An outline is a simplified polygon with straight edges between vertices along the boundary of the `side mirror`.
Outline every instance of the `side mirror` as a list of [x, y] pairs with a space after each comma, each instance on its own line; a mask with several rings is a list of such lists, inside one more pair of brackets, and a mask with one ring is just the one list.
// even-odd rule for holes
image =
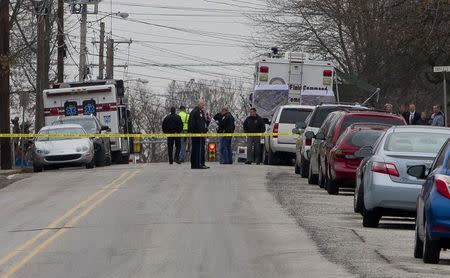
[[315, 136], [314, 132], [310, 131], [307, 131], [305, 134], [305, 138], [310, 139], [316, 138], [315, 137]]
[[306, 123], [304, 122], [300, 122], [296, 123], [296, 128], [299, 129], [305, 129], [306, 127]]
[[292, 131], [292, 133], [297, 134], [301, 134], [300, 130], [297, 128], [293, 128]]
[[408, 175], [415, 177], [419, 179], [425, 179], [428, 173], [427, 174], [427, 169], [425, 165], [416, 165], [408, 168], [407, 171]]
[[267, 118], [263, 118], [263, 122], [267, 125], [270, 125], [271, 123], [271, 121]]
[[369, 157], [373, 155], [373, 148], [370, 146], [363, 146], [365, 147], [361, 147], [359, 150], [355, 151], [354, 155], [359, 158], [364, 158]]
[[326, 138], [325, 139], [325, 134], [321, 132], [318, 132], [315, 136], [316, 139], [321, 140], [325, 140]]

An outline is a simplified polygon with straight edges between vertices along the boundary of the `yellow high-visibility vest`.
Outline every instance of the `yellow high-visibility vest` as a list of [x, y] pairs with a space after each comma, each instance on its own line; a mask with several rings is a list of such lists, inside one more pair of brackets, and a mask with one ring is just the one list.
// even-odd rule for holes
[[188, 124], [189, 118], [189, 114], [183, 111], [181, 111], [177, 114], [181, 117], [183, 124], [183, 131], [188, 131]]

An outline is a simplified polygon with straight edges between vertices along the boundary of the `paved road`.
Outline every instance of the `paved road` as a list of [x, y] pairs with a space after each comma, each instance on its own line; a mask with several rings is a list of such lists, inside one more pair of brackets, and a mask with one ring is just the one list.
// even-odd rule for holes
[[347, 277], [351, 276], [344, 267], [327, 261], [305, 231], [297, 225], [294, 218], [290, 217], [267, 190], [266, 182], [280, 176], [279, 182], [283, 182], [282, 174], [287, 168], [239, 165], [227, 166], [215, 165], [209, 170], [190, 170], [187, 165], [152, 164], [144, 166], [115, 166], [90, 170], [72, 169], [44, 172], [16, 182], [0, 191], [0, 277], [225, 277]]
[[353, 213], [353, 192], [342, 192], [337, 196], [328, 195], [325, 190], [321, 189], [316, 185], [308, 185], [306, 180], [293, 173], [293, 169], [286, 168], [283, 170], [269, 172], [267, 188], [284, 208], [294, 217], [299, 225], [305, 229], [327, 259], [345, 267], [349, 272], [365, 277], [450, 277], [450, 252], [441, 252], [441, 260], [439, 265], [426, 265], [419, 259], [413, 258], [414, 236], [414, 223], [413, 219], [397, 218], [382, 218], [379, 228], [363, 228], [361, 215]]

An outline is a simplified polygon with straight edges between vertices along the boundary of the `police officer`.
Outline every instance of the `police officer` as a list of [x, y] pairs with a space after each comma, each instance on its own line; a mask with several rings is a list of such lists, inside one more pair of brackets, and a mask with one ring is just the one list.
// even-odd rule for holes
[[[163, 132], [167, 134], [178, 134], [182, 132], [183, 128], [183, 124], [182, 120], [180, 116], [176, 114], [176, 107], [171, 107], [169, 115], [164, 118], [162, 125]], [[167, 137], [169, 163], [173, 165], [174, 159], [177, 164], [180, 164], [179, 158], [180, 152], [180, 137]], [[175, 159], [173, 153], [173, 147], [175, 143]]]
[[[222, 107], [221, 113], [219, 113], [214, 116], [214, 120], [218, 123], [218, 128], [217, 133], [234, 133], [235, 129], [235, 119], [229, 111], [228, 107]], [[231, 145], [232, 141], [232, 137], [220, 137], [220, 164], [233, 164], [232, 153], [232, 147]]]
[[[208, 127], [208, 122], [207, 115], [205, 107], [205, 103], [203, 100], [199, 100], [197, 105], [191, 112], [189, 116], [188, 125], [188, 129], [189, 133], [207, 133]], [[205, 165], [205, 137], [192, 137], [191, 152], [191, 169], [206, 169], [210, 168]]]
[[[187, 133], [188, 131], [188, 125], [189, 115], [190, 114], [186, 113], [186, 107], [182, 105], [181, 107], [180, 105], [180, 112], [177, 114], [181, 117], [183, 124], [183, 129], [182, 133]], [[179, 158], [180, 162], [184, 162], [185, 161], [186, 153], [186, 147], [188, 138], [186, 137], [182, 137], [181, 139], [180, 137], [181, 143], [180, 152], [180, 156]]]
[[[256, 108], [251, 108], [249, 115], [244, 122], [243, 126], [246, 133], [265, 133], [265, 124], [263, 120], [257, 113]], [[261, 137], [257, 136], [252, 137], [250, 135], [247, 139], [247, 159], [246, 164], [250, 164], [255, 161], [259, 166], [261, 158]]]

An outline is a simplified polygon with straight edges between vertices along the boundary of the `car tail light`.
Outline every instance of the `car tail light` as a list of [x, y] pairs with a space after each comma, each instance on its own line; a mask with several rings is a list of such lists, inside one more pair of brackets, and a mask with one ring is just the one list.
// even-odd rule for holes
[[50, 110], [50, 114], [51, 116], [55, 116], [59, 115], [59, 111], [58, 108], [51, 108]]
[[333, 73], [333, 71], [331, 70], [324, 70], [323, 72], [323, 76], [326, 77], [332, 77]]
[[398, 171], [395, 165], [391, 163], [378, 162], [374, 162], [372, 165], [372, 171], [375, 172], [385, 174], [392, 176], [398, 177], [400, 176]]
[[345, 156], [344, 152], [340, 149], [338, 149], [334, 152], [334, 156], [338, 158], [344, 158]]
[[102, 104], [102, 109], [103, 113], [105, 111], [110, 111], [111, 107], [110, 108], [110, 104], [106, 103], [104, 104]]
[[267, 66], [261, 66], [259, 70], [261, 74], [262, 73], [269, 73], [269, 67]]
[[[279, 123], [275, 123], [273, 129], [273, 133], [278, 133], [279, 131]], [[273, 138], [278, 138], [278, 135], [273, 135]]]
[[449, 199], [450, 199], [450, 192], [449, 188], [450, 184], [450, 178], [449, 176], [441, 175], [436, 175], [435, 183], [437, 192], [441, 194], [443, 196]]
[[450, 228], [444, 226], [438, 225], [434, 225], [436, 226], [432, 226], [432, 230], [434, 231], [441, 232], [450, 232]]
[[312, 144], [312, 138], [306, 138], [305, 141], [305, 145], [307, 146], [311, 146]]

